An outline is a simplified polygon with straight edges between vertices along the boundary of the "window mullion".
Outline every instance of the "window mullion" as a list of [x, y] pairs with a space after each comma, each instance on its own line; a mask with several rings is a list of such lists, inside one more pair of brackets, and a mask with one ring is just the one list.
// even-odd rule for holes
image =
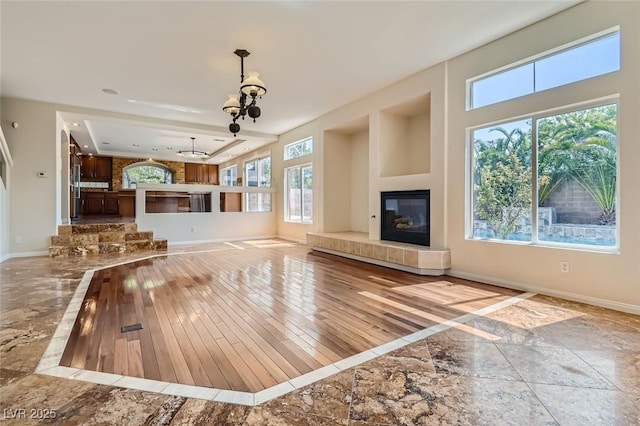
[[531, 177], [532, 181], [531, 190], [532, 210], [531, 223], [531, 237], [532, 243], [537, 244], [538, 242], [538, 160], [537, 162], [538, 154], [537, 127], [537, 118], [532, 116], [531, 131]]
[[300, 187], [300, 223], [304, 222], [303, 221], [304, 213], [303, 209], [304, 205], [304, 188], [303, 181], [302, 166], [298, 166], [297, 168], [299, 180], [298, 180]]

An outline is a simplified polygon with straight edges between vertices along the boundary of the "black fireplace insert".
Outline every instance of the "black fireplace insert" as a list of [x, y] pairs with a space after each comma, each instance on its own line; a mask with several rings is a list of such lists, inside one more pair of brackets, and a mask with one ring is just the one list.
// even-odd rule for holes
[[381, 239], [385, 240], [410, 243], [428, 246], [430, 245], [430, 190], [416, 190], [414, 191], [393, 191], [381, 193]]

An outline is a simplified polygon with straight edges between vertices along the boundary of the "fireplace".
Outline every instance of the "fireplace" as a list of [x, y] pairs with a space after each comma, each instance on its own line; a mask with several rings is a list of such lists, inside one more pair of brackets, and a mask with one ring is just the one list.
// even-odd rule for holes
[[381, 193], [381, 239], [385, 240], [410, 243], [428, 246], [430, 245], [430, 190], [416, 190], [414, 191], [394, 191]]

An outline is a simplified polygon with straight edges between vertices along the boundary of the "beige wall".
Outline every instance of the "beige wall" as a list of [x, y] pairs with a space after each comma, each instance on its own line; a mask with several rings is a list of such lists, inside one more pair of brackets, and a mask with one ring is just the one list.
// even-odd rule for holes
[[[2, 98], [2, 128], [6, 130], [5, 136], [13, 158], [13, 166], [11, 180], [10, 206], [11, 228], [9, 235], [10, 241], [10, 251], [13, 255], [44, 254], [49, 246], [49, 237], [56, 232], [56, 219], [60, 214], [58, 210], [60, 195], [57, 189], [57, 165], [59, 158], [56, 148], [56, 142], [60, 135], [57, 127], [56, 112], [54, 105], [23, 100]], [[36, 174], [39, 170], [46, 173], [47, 178], [38, 178]], [[15, 130], [10, 125], [14, 121], [19, 123], [19, 127]]]
[[9, 253], [9, 236], [10, 232], [9, 211], [9, 192], [5, 185], [0, 183], [0, 262], [6, 259]]
[[[281, 237], [304, 240], [308, 231], [331, 231], [368, 230], [371, 239], [380, 239], [380, 191], [431, 189], [431, 213], [432, 247], [444, 247], [446, 228], [445, 223], [444, 172], [445, 168], [444, 133], [444, 101], [445, 64], [439, 64], [322, 116], [312, 122], [281, 135], [279, 141], [272, 145], [274, 151], [281, 155], [283, 145], [310, 135], [314, 136], [314, 225], [295, 225], [286, 223], [278, 215], [278, 233]], [[405, 118], [404, 131], [407, 137], [414, 137], [429, 128], [422, 145], [428, 149], [423, 158], [408, 160], [408, 156], [396, 156], [385, 151], [382, 145], [389, 146], [383, 130], [387, 125], [381, 126], [380, 111], [417, 98], [424, 99], [430, 94], [431, 104], [441, 106], [432, 110], [429, 121], [418, 125]], [[345, 128], [349, 123], [361, 121], [362, 117], [369, 117], [367, 128], [368, 147], [365, 151], [361, 145], [353, 146], [353, 138]], [[362, 172], [352, 169], [356, 163], [363, 168], [367, 158], [354, 158], [359, 154], [368, 155], [366, 195], [362, 200], [369, 199], [366, 207], [359, 206], [354, 212], [353, 196], [360, 197], [360, 193], [354, 195], [354, 190], [364, 190], [362, 180], [353, 176], [362, 176]], [[387, 169], [400, 172], [400, 176], [386, 176], [379, 166], [384, 155]], [[332, 145], [341, 137], [345, 138], [347, 149], [341, 152], [341, 147]], [[410, 169], [419, 165], [430, 173], [411, 174]], [[274, 166], [274, 173], [281, 176], [282, 170]], [[339, 209], [350, 212], [346, 219]], [[282, 189], [278, 188], [280, 198]], [[407, 166], [407, 160], [413, 163]]]
[[[219, 164], [219, 170], [236, 164], [238, 168], [238, 177], [243, 175], [243, 163], [264, 153], [271, 153], [272, 179], [271, 185], [275, 188], [276, 192], [273, 196], [272, 203], [272, 210], [276, 213], [277, 225], [277, 232], [280, 237], [302, 242], [306, 241], [306, 233], [320, 230], [323, 216], [320, 201], [321, 197], [319, 193], [322, 189], [322, 179], [323, 175], [321, 157], [324, 149], [319, 143], [319, 139], [316, 123], [312, 122], [297, 128], [280, 136], [279, 141], [223, 163]], [[313, 163], [313, 196], [314, 200], [313, 223], [309, 224], [286, 222], [284, 218], [284, 168], [305, 163]], [[284, 162], [284, 146], [309, 137], [313, 137], [313, 154], [308, 156]]]
[[323, 136], [324, 155], [323, 160], [324, 165], [323, 195], [322, 209], [324, 213], [323, 228], [325, 232], [339, 232], [352, 231], [351, 226], [352, 189], [351, 176], [351, 139], [350, 135], [333, 131], [326, 131]]
[[369, 158], [369, 133], [367, 129], [351, 135], [350, 150], [350, 180], [351, 192], [350, 209], [351, 213], [350, 224], [350, 230], [369, 233], [369, 215], [368, 211], [369, 201], [369, 168], [368, 161], [363, 160]]
[[[448, 139], [447, 143], [448, 245], [452, 251], [452, 267], [455, 274], [481, 279], [612, 306], [622, 309], [640, 308], [640, 169], [637, 164], [640, 157], [640, 106], [640, 58], [639, 33], [640, 2], [587, 2], [450, 61], [448, 79]], [[465, 128], [579, 103], [619, 94], [619, 206], [618, 215], [620, 249], [618, 253], [603, 253], [515, 244], [465, 240], [465, 178], [467, 171]], [[621, 71], [493, 105], [469, 112], [465, 111], [465, 81], [469, 78], [612, 27], [621, 25], [622, 61]], [[570, 263], [570, 273], [561, 273], [559, 264], [562, 260]]]
[[[11, 169], [8, 164], [5, 164], [5, 180], [4, 184], [0, 183], [0, 262], [7, 258], [9, 254], [10, 222], [9, 215], [10, 193], [9, 184]], [[3, 139], [0, 143], [5, 143], [1, 124], [0, 127], [0, 133], [2, 133], [1, 138]], [[1, 101], [0, 103], [0, 117], [2, 116]], [[2, 4], [0, 1], [0, 18], [1, 16]], [[1, 64], [1, 54], [0, 57], [0, 70], [2, 69]], [[1, 80], [1, 71], [0, 73], [0, 82]]]
[[[323, 187], [322, 182], [324, 174], [321, 161], [323, 150], [316, 123], [312, 122], [297, 128], [280, 136], [278, 141], [270, 146], [272, 155], [272, 173], [276, 190], [276, 201], [278, 234], [283, 237], [302, 242], [306, 241], [306, 233], [319, 230], [322, 223], [324, 213], [320, 207], [321, 193]], [[284, 168], [295, 165], [309, 162], [313, 164], [313, 222], [309, 224], [286, 222], [284, 218]], [[285, 145], [307, 138], [313, 137], [313, 154], [298, 159], [283, 161], [283, 151]]]
[[11, 165], [11, 155], [8, 149], [2, 128], [0, 126], [0, 155], [4, 161], [3, 168], [3, 172], [0, 178], [0, 262], [8, 257], [10, 248], [10, 203], [11, 181], [12, 166]]

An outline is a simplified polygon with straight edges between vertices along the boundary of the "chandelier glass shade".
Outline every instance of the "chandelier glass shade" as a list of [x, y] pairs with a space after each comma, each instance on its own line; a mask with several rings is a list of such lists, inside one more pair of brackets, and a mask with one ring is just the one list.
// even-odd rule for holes
[[201, 158], [203, 159], [209, 157], [209, 154], [203, 151], [195, 149], [195, 137], [191, 137], [191, 149], [185, 150], [180, 150], [176, 152], [177, 155], [181, 157], [196, 158]]
[[262, 97], [267, 91], [265, 84], [261, 81], [257, 72], [249, 72], [245, 80], [244, 73], [244, 59], [251, 53], [243, 49], [237, 49], [234, 53], [241, 58], [241, 74], [240, 78], [241, 84], [238, 95], [229, 95], [228, 99], [223, 106], [223, 110], [231, 115], [233, 121], [229, 126], [229, 131], [235, 135], [240, 131], [240, 126], [237, 122], [238, 118], [244, 119], [247, 115], [255, 121], [261, 114], [261, 110], [256, 103], [256, 99]]

